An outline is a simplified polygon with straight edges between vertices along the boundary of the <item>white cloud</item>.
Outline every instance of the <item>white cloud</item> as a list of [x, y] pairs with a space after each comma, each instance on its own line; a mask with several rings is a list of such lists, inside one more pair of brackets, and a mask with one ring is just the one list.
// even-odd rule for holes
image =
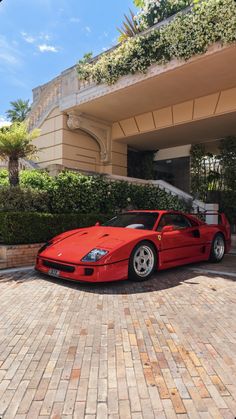
[[68, 20], [72, 23], [79, 23], [80, 21], [81, 20], [77, 17], [72, 17]]
[[32, 44], [33, 44], [39, 41], [49, 41], [51, 38], [49, 34], [45, 33], [42, 32], [36, 35], [32, 35], [24, 31], [21, 31], [21, 35], [25, 42]]
[[49, 41], [51, 39], [50, 35], [46, 34], [42, 34], [44, 33], [40, 34], [39, 39], [46, 40], [44, 41]]
[[91, 29], [88, 25], [87, 27], [86, 25], [85, 30], [87, 33], [91, 33]]
[[50, 52], [57, 53], [58, 51], [58, 50], [55, 46], [46, 44], [40, 44], [42, 45], [38, 45], [38, 47], [39, 51], [43, 53], [46, 52]]
[[5, 37], [0, 35], [0, 63], [9, 66], [16, 66], [20, 64], [21, 62], [19, 50], [17, 48], [7, 41]]
[[22, 31], [21, 34], [23, 38], [25, 41], [26, 42], [32, 44], [36, 41], [36, 38], [31, 35], [26, 33], [27, 32]]
[[22, 30], [21, 35], [23, 37], [24, 41], [35, 46], [41, 53], [48, 52], [57, 53], [59, 50], [56, 46], [49, 44], [50, 39], [51, 41], [51, 37], [49, 34], [42, 32], [36, 35], [32, 35]]
[[0, 115], [0, 128], [4, 126], [9, 126], [11, 123], [8, 121], [7, 120], [5, 117]]

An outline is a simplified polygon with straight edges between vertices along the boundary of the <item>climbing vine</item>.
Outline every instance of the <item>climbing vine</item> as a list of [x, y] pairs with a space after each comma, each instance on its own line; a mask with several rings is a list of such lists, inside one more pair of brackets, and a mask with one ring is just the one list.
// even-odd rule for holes
[[162, 64], [167, 62], [174, 58], [187, 60], [197, 54], [201, 54], [207, 51], [208, 47], [219, 41], [222, 45], [236, 41], [236, 2], [233, 0], [207, 0], [196, 4], [189, 14], [179, 14], [170, 22], [165, 25], [146, 34], [131, 38], [124, 42], [114, 50], [102, 55], [96, 62], [90, 59], [81, 61], [77, 66], [78, 76], [80, 80], [92, 80], [97, 83], [102, 83], [113, 84], [122, 76], [139, 72], [145, 73], [152, 64]]
[[145, 0], [141, 6], [141, 10], [137, 15], [135, 19], [140, 29], [144, 30], [160, 22], [177, 13], [187, 7], [191, 5], [192, 1], [190, 0]]

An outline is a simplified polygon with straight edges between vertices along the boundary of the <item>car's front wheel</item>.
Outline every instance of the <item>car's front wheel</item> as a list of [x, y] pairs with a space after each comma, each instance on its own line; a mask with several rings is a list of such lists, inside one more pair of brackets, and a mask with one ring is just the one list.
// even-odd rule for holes
[[136, 281], [144, 281], [150, 278], [155, 270], [157, 265], [157, 256], [156, 251], [153, 245], [147, 241], [143, 241], [136, 245], [131, 254], [129, 264], [129, 279]]
[[217, 233], [219, 234], [216, 234], [212, 242], [211, 251], [209, 260], [212, 262], [218, 263], [219, 262], [223, 259], [225, 252], [225, 241], [223, 236], [221, 233]]

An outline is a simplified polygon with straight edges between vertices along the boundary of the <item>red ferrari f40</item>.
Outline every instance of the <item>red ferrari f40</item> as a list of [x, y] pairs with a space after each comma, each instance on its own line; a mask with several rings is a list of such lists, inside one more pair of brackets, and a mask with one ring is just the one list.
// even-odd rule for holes
[[144, 281], [151, 277], [155, 270], [162, 270], [186, 264], [202, 261], [220, 262], [223, 258], [225, 253], [230, 250], [231, 240], [230, 226], [225, 215], [221, 213], [219, 224], [209, 225], [199, 219], [195, 216], [177, 211], [149, 210], [129, 211], [116, 216], [104, 224], [70, 231], [63, 233], [49, 241], [39, 250], [35, 268], [39, 271], [50, 276], [62, 278], [74, 281], [81, 281], [94, 283], [130, 279], [137, 281]]

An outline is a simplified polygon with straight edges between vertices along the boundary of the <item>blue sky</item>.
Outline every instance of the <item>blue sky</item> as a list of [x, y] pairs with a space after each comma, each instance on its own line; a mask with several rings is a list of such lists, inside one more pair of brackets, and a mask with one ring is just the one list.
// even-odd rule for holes
[[74, 65], [83, 54], [91, 51], [96, 54], [113, 45], [118, 37], [116, 27], [121, 25], [124, 13], [128, 12], [129, 6], [134, 10], [133, 0], [3, 0], [0, 4], [0, 122], [5, 118], [4, 113], [9, 107], [9, 102], [19, 98], [31, 100], [31, 92], [33, 88], [50, 80], [66, 68]]

